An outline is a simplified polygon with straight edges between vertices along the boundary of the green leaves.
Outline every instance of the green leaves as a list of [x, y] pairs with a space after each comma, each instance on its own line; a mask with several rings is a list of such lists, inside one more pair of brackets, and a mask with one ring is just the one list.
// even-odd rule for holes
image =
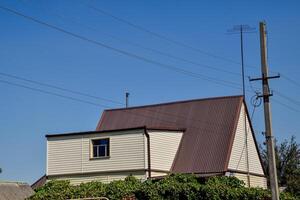
[[[208, 200], [206, 199], [215, 200], [266, 200], [270, 199], [270, 191], [259, 188], [245, 188], [243, 182], [234, 177], [228, 177], [222, 176], [209, 178], [205, 181], [201, 180], [194, 175], [178, 174], [172, 174], [160, 180], [148, 180], [143, 182], [130, 175], [124, 180], [113, 181], [107, 184], [96, 182], [83, 183], [77, 186], [70, 185], [69, 181], [51, 181], [41, 188], [36, 191], [35, 195], [30, 198], [30, 200], [49, 200], [53, 199], [57, 200], [77, 198], [106, 197], [112, 200], [121, 200], [127, 197], [135, 197], [140, 200]], [[297, 199], [286, 193], [281, 193], [281, 200], [295, 200]]]
[[[286, 191], [291, 193], [300, 199], [300, 144], [297, 143], [295, 136], [292, 136], [289, 140], [285, 140], [280, 143], [276, 143], [275, 151], [276, 161], [276, 165], [278, 178], [278, 182], [281, 187], [286, 187]], [[268, 177], [268, 163], [267, 150], [260, 145], [260, 151], [264, 167]]]

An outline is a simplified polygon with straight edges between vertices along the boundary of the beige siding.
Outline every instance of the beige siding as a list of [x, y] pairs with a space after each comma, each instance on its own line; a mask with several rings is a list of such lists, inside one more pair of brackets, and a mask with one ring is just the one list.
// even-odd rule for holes
[[[267, 186], [267, 181], [265, 177], [256, 176], [252, 175], [250, 175], [250, 186], [253, 187], [258, 187], [265, 188], [266, 190]], [[234, 176], [243, 181], [244, 181], [245, 185], [247, 185], [247, 176], [246, 174], [234, 173]]]
[[[123, 179], [128, 175], [132, 174], [141, 179], [146, 179], [146, 174], [145, 169], [148, 169], [147, 158], [148, 158], [147, 149], [147, 139], [142, 129], [140, 130], [123, 131], [117, 132], [70, 136], [50, 137], [47, 142], [47, 175], [51, 177], [55, 177], [59, 179], [66, 179], [70, 180], [72, 184], [77, 184], [94, 180], [98, 180], [104, 182], [109, 182], [113, 180]], [[150, 138], [151, 158], [152, 177], [161, 176], [165, 176], [169, 172], [181, 140], [183, 132], [175, 131], [149, 131]], [[110, 138], [110, 158], [104, 159], [90, 159], [91, 155], [91, 140], [99, 138]], [[161, 170], [166, 172], [158, 172], [154, 170]]]
[[132, 175], [136, 177], [137, 179], [144, 180], [146, 179], [145, 171], [134, 171], [130, 172], [126, 172], [106, 173], [99, 173], [91, 175], [86, 174], [78, 175], [67, 175], [56, 177], [50, 177], [49, 180], [55, 179], [58, 180], [69, 180], [71, 184], [76, 185], [83, 183], [94, 181], [99, 181], [104, 183], [108, 183], [115, 180], [123, 180], [128, 176]]
[[[183, 132], [175, 131], [148, 131], [148, 132], [150, 136], [150, 145], [151, 165], [151, 169], [156, 170], [170, 171], [171, 167], [179, 146], [182, 136]], [[146, 155], [147, 157], [147, 150], [145, 150]], [[146, 160], [146, 167], [147, 165], [147, 158]], [[161, 173], [164, 174], [166, 173]]]
[[[123, 132], [119, 134], [114, 133], [97, 135], [85, 136], [83, 139], [83, 153], [82, 151], [83, 159], [83, 172], [101, 172], [117, 170], [122, 170], [143, 169], [145, 168], [144, 161], [145, 160], [144, 156], [144, 133], [142, 129], [138, 131], [131, 131]], [[105, 138], [110, 137], [110, 159], [102, 159], [90, 160], [90, 140], [96, 138]]]
[[[246, 172], [247, 170], [247, 155], [246, 157], [247, 149], [245, 143], [246, 136], [245, 131], [245, 125], [244, 121], [245, 117], [244, 118], [245, 112], [244, 108], [246, 107], [242, 106], [238, 123], [237, 129], [235, 135], [231, 154], [229, 162], [228, 169], [235, 170], [243, 171]], [[253, 136], [252, 131], [249, 124], [248, 117], [247, 119], [247, 131], [248, 135], [247, 139], [248, 147], [249, 171], [253, 173], [264, 175], [263, 169], [259, 159], [259, 153], [256, 148], [255, 143]]]
[[160, 177], [168, 175], [168, 173], [161, 172], [157, 172], [153, 171], [151, 173], [151, 177]]
[[[115, 132], [83, 135], [54, 137], [48, 138], [47, 145], [48, 156], [47, 157], [47, 175], [71, 174], [78, 173], [100, 172], [130, 170], [145, 169], [144, 136], [144, 131], [142, 130], [136, 130]], [[104, 159], [90, 159], [91, 151], [90, 140], [97, 138], [110, 138], [110, 158]]]
[[62, 138], [63, 137], [57, 138], [48, 138], [47, 145], [47, 153], [48, 151], [47, 160], [47, 174], [50, 175], [58, 174], [73, 173], [80, 173], [82, 170], [82, 158], [81, 154], [82, 148], [82, 143], [81, 136], [69, 136]]

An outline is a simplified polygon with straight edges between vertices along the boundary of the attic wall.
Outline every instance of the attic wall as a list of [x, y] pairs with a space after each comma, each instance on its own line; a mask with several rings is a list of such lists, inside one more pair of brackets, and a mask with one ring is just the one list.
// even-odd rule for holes
[[[153, 171], [152, 176], [162, 176], [167, 174], [163, 172], [168, 172], [169, 172], [171, 168], [176, 154], [182, 137], [183, 133], [182, 131], [156, 131], [150, 130], [148, 131], [150, 138], [150, 148], [151, 164], [151, 168], [154, 172]], [[147, 148], [145, 148], [145, 157], [147, 158], [147, 152]], [[154, 170], [161, 170], [162, 172], [156, 171]], [[145, 165], [148, 166], [147, 163], [147, 159]], [[147, 146], [145, 143], [145, 147]]]
[[[247, 152], [245, 142], [246, 137], [245, 126], [245, 107], [243, 104], [242, 106], [238, 122], [237, 129], [235, 135], [231, 154], [228, 167], [229, 170], [236, 170], [240, 171], [247, 172], [247, 162], [246, 158], [247, 158], [246, 154]], [[255, 142], [253, 136], [252, 130], [251, 130], [248, 117], [247, 116], [246, 122], [247, 132], [248, 138], [247, 136], [248, 150], [249, 168], [249, 172], [264, 175], [263, 169], [261, 163], [260, 164], [259, 154], [255, 145]]]
[[[140, 169], [145, 169], [144, 138], [144, 131], [142, 130], [136, 130], [124, 131], [109, 133], [90, 134], [84, 135], [53, 137], [47, 139], [47, 175], [55, 175], [78, 174], [113, 171], [128, 171]], [[102, 138], [110, 138], [110, 158], [91, 159], [91, 139], [99, 139]]]

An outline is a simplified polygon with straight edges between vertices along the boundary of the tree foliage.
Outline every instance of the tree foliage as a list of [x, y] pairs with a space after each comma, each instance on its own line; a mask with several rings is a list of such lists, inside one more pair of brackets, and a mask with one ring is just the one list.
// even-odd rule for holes
[[[278, 180], [279, 185], [283, 187], [287, 187], [287, 191], [288, 191], [294, 194], [300, 198], [300, 145], [298, 144], [297, 144], [295, 136], [292, 136], [290, 140], [285, 140], [278, 144], [276, 141], [275, 152], [276, 160], [276, 164]], [[268, 177], [269, 177], [268, 162], [267, 151], [265, 150], [267, 149], [260, 146], [261, 151], [261, 155], [263, 162], [264, 167]]]
[[[31, 200], [41, 200], [82, 198], [101, 197], [105, 196], [112, 200], [126, 199], [126, 197], [134, 197], [139, 200], [208, 200], [206, 199], [215, 200], [270, 200], [270, 191], [259, 188], [249, 188], [245, 187], [243, 182], [234, 177], [211, 177], [204, 181], [193, 175], [173, 174], [175, 175], [170, 175], [160, 180], [148, 180], [143, 182], [131, 176], [126, 178], [125, 180], [112, 181], [111, 183], [106, 184], [99, 182], [82, 183], [82, 184], [76, 186], [72, 185], [67, 181], [51, 181], [41, 188], [37, 189], [35, 195], [29, 198]], [[297, 200], [288, 193], [281, 193], [281, 200]]]

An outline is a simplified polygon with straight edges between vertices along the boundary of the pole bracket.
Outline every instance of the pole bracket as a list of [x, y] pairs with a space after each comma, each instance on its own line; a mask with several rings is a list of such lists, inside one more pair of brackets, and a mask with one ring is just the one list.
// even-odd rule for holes
[[270, 93], [262, 95], [257, 95], [257, 98], [260, 98], [273, 96], [273, 92], [271, 91]]
[[280, 78], [280, 74], [279, 74], [275, 76], [262, 77], [258, 78], [249, 78], [249, 81], [254, 81], [263, 80], [267, 80], [271, 79]]

